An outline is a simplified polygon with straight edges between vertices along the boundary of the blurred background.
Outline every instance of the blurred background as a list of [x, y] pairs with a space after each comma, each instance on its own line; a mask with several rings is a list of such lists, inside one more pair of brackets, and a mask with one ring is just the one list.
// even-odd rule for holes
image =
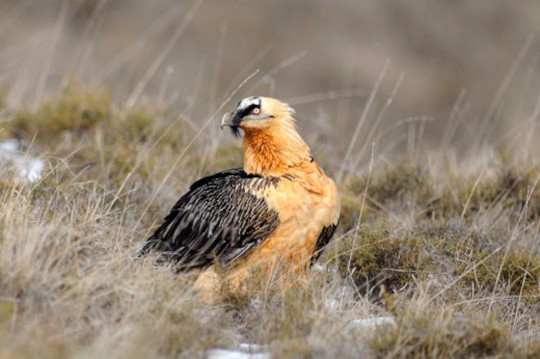
[[[82, 83], [111, 90], [118, 106], [134, 107], [143, 103], [161, 107], [173, 115], [182, 113], [201, 127], [232, 94], [232, 100], [216, 113], [215, 126], [207, 126], [211, 134], [219, 133], [217, 124], [223, 112], [232, 110], [241, 98], [251, 95], [273, 96], [288, 102], [297, 110], [299, 127], [319, 156], [338, 155], [354, 164], [368, 161], [373, 141], [379, 154], [411, 154], [426, 150], [455, 151], [459, 154], [474, 153], [480, 148], [526, 151], [528, 156], [540, 155], [539, 113], [540, 109], [540, 3], [536, 0], [508, 1], [501, 0], [447, 1], [272, 0], [186, 1], [158, 0], [0, 0], [0, 91], [10, 107], [35, 106], [59, 89], [67, 78], [75, 78]], [[232, 92], [248, 78], [236, 94]]]

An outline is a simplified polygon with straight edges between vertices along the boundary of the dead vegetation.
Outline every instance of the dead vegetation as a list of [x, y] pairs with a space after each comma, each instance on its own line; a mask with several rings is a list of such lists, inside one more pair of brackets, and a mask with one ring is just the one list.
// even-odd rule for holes
[[[0, 140], [16, 139], [22, 144], [18, 156], [42, 159], [46, 166], [37, 182], [21, 182], [14, 160], [0, 167], [0, 358], [205, 358], [210, 348], [235, 348], [246, 342], [277, 358], [540, 358], [540, 117], [538, 39], [531, 36], [539, 32], [537, 1], [414, 2], [286, 1], [229, 3], [220, 1], [136, 1], [78, 0], [0, 1]], [[218, 129], [219, 117], [241, 97], [261, 94], [279, 97], [297, 109], [299, 129], [328, 175], [339, 180], [343, 216], [332, 246], [322, 256], [307, 278], [286, 278], [286, 291], [254, 274], [243, 293], [223, 286], [217, 303], [207, 306], [192, 289], [192, 274], [175, 274], [173, 269], [135, 256], [147, 237], [196, 178], [242, 164], [242, 145]], [[365, 327], [355, 319], [393, 315], [396, 324]]]
[[[122, 113], [106, 91], [89, 89], [71, 83], [35, 110], [11, 109], [2, 125], [4, 133], [22, 138], [30, 155], [38, 154], [49, 163], [43, 177], [35, 183], [23, 183], [3, 174], [0, 185], [0, 357], [72, 357], [105, 355], [119, 357], [201, 357], [207, 349], [233, 347], [243, 342], [256, 343], [277, 357], [463, 357], [534, 358], [539, 354], [540, 302], [540, 265], [539, 230], [540, 208], [539, 163], [516, 163], [503, 156], [479, 157], [464, 170], [445, 166], [442, 154], [433, 161], [415, 157], [396, 165], [377, 163], [375, 171], [348, 177], [342, 186], [343, 218], [335, 244], [320, 260], [324, 270], [313, 270], [307, 281], [292, 278], [284, 293], [254, 276], [248, 292], [234, 293], [225, 288], [217, 305], [207, 306], [191, 288], [191, 274], [175, 274], [171, 268], [154, 266], [151, 260], [136, 259], [136, 253], [155, 224], [164, 216], [171, 205], [196, 177], [227, 167], [240, 165], [241, 150], [237, 144], [228, 147], [190, 140], [195, 134], [188, 118], [174, 118], [163, 110], [146, 107]], [[352, 319], [394, 314], [397, 324], [365, 329], [353, 326]]]
[[397, 322], [395, 327], [388, 326], [378, 331], [370, 340], [370, 346], [376, 357], [383, 358], [389, 357], [396, 358], [463, 358], [486, 357], [509, 358], [533, 358], [539, 354], [538, 348], [533, 345], [521, 345], [512, 339], [509, 328], [490, 317], [480, 316], [476, 313], [447, 308], [441, 310], [427, 309], [424, 301], [417, 298], [406, 305], [397, 317]]

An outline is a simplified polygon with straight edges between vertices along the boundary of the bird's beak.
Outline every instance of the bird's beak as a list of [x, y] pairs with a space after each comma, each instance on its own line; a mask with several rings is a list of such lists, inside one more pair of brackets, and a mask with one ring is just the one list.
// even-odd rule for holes
[[240, 121], [238, 117], [235, 112], [231, 113], [226, 113], [222, 118], [220, 125], [222, 131], [224, 127], [230, 127], [235, 137], [240, 137], [239, 124]]
[[221, 129], [223, 130], [224, 127], [229, 126], [229, 127], [232, 126], [232, 122], [231, 121], [232, 118], [231, 113], [225, 113], [222, 118], [220, 125]]

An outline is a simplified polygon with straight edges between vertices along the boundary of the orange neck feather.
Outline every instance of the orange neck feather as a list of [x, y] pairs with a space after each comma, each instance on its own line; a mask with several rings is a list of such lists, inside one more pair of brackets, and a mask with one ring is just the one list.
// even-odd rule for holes
[[245, 153], [244, 158], [244, 170], [250, 174], [258, 174], [270, 176], [281, 176], [287, 173], [294, 172], [294, 169], [310, 161], [310, 150], [308, 146], [301, 138], [296, 130], [294, 120], [291, 118], [271, 119], [268, 127], [262, 128], [244, 128], [244, 136], [243, 145]]

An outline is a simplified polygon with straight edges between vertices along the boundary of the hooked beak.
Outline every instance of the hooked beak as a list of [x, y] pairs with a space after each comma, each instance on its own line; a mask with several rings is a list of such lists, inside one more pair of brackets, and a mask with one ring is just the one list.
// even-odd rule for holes
[[232, 119], [231, 113], [225, 113], [222, 118], [220, 125], [220, 126], [223, 131], [223, 128], [227, 126], [230, 127], [232, 126], [231, 117]]
[[239, 124], [239, 120], [235, 114], [236, 113], [225, 113], [223, 117], [222, 118], [220, 125], [222, 131], [224, 127], [230, 127], [235, 137], [240, 137]]

